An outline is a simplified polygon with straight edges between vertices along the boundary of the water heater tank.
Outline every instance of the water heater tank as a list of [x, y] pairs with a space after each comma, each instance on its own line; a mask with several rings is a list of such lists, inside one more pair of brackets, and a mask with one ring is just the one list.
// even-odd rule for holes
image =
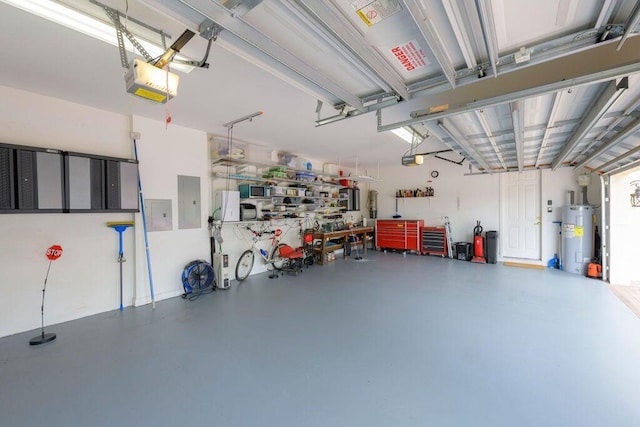
[[587, 266], [591, 261], [593, 249], [592, 243], [593, 233], [592, 221], [593, 209], [591, 206], [576, 205], [563, 206], [562, 219], [562, 269], [567, 272], [584, 275], [586, 274]]

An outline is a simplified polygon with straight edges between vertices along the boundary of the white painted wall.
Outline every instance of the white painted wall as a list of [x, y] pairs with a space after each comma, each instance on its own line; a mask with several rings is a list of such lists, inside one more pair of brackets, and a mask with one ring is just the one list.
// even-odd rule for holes
[[[117, 308], [119, 304], [118, 273], [118, 245], [117, 232], [105, 226], [107, 221], [132, 221], [132, 213], [92, 213], [88, 214], [7, 214], [0, 217], [0, 336], [11, 334], [39, 327], [41, 292], [48, 264], [44, 251], [53, 244], [60, 244], [65, 252], [52, 266], [47, 285], [45, 324], [53, 324]], [[127, 117], [60, 100], [0, 86], [0, 141], [13, 144], [46, 147], [125, 158], [133, 158], [129, 139], [129, 121]], [[126, 286], [125, 300], [131, 302], [133, 262], [128, 262], [123, 266]], [[133, 260], [133, 234], [127, 230], [124, 249], [126, 258]]]
[[636, 169], [611, 176], [610, 187], [611, 212], [610, 225], [610, 283], [614, 285], [640, 285], [640, 271], [638, 267], [638, 250], [640, 239], [640, 208], [630, 206], [630, 182], [640, 180], [640, 167]]
[[[0, 86], [0, 141], [12, 144], [51, 148], [125, 158], [134, 158], [130, 135], [131, 128], [143, 134], [139, 147], [142, 177], [146, 198], [170, 198], [174, 204], [174, 231], [149, 234], [156, 300], [179, 294], [181, 290], [180, 274], [185, 263], [191, 259], [208, 257], [208, 236], [206, 228], [206, 213], [209, 209], [208, 195], [209, 189], [206, 134], [172, 125], [166, 130], [163, 122], [125, 116], [27, 92]], [[44, 251], [53, 244], [60, 244], [64, 250], [62, 257], [53, 263], [47, 285], [45, 326], [119, 308], [118, 233], [106, 226], [107, 221], [136, 221], [136, 228], [124, 232], [124, 252], [127, 262], [123, 264], [124, 305], [140, 304], [150, 300], [140, 214], [126, 213], [71, 214], [7, 214], [0, 217], [0, 337], [39, 327], [41, 292], [48, 264]], [[177, 174], [201, 177], [203, 229], [177, 230]]]
[[[154, 292], [156, 301], [179, 295], [183, 292], [181, 275], [185, 265], [195, 259], [209, 260], [209, 233], [207, 227], [207, 218], [210, 211], [210, 189], [207, 133], [174, 125], [167, 127], [161, 122], [134, 115], [132, 119], [132, 130], [141, 134], [141, 140], [137, 141], [140, 172], [144, 199], [171, 199], [173, 224], [171, 231], [157, 231], [148, 233]], [[192, 229], [178, 229], [178, 175], [200, 177], [201, 209], [201, 227]], [[136, 272], [135, 305], [148, 304], [151, 299], [141, 214], [139, 212], [136, 216], [136, 245]]]
[[[430, 186], [435, 189], [435, 198], [398, 199], [398, 213], [405, 219], [423, 219], [427, 226], [440, 226], [444, 224], [443, 216], [449, 216], [454, 242], [462, 241], [473, 242], [473, 229], [479, 219], [484, 230], [499, 230], [500, 201], [499, 174], [464, 176], [467, 170], [467, 163], [462, 166], [429, 157], [422, 166], [406, 167], [400, 165], [380, 169], [380, 182], [369, 184], [370, 189], [378, 190], [378, 218], [391, 218], [395, 213], [395, 192], [399, 189], [412, 189]], [[557, 241], [560, 226], [552, 223], [561, 219], [560, 207], [566, 205], [566, 195], [569, 190], [578, 191], [573, 169], [564, 168], [556, 171], [542, 170], [541, 185], [541, 201], [542, 211], [541, 242], [542, 258], [539, 264], [545, 264], [557, 251]], [[552, 213], [547, 212], [547, 200], [552, 200]], [[440, 175], [435, 179], [430, 176], [431, 170], [437, 170]], [[363, 191], [363, 205], [366, 209], [366, 191]], [[369, 211], [363, 211], [367, 216]]]

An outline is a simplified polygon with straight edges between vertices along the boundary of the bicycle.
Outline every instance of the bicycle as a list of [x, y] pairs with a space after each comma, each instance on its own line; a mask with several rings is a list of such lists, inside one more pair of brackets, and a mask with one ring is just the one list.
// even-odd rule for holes
[[[236, 279], [240, 282], [246, 279], [251, 272], [255, 261], [256, 254], [258, 254], [265, 264], [272, 266], [272, 270], [278, 271], [282, 269], [286, 262], [286, 258], [283, 258], [280, 254], [280, 248], [288, 246], [280, 241], [294, 225], [289, 225], [284, 234], [281, 229], [269, 230], [267, 225], [263, 225], [262, 229], [256, 231], [249, 226], [244, 226], [236, 225], [236, 230], [245, 230], [249, 231], [251, 235], [251, 239], [247, 238], [246, 233], [240, 233], [241, 237], [250, 245], [250, 248], [244, 251], [237, 262], [235, 271]], [[258, 248], [257, 243], [263, 241], [262, 237], [267, 234], [270, 235], [271, 244], [268, 251], [262, 248]], [[273, 273], [268, 277], [273, 278], [277, 277], [277, 273]]]

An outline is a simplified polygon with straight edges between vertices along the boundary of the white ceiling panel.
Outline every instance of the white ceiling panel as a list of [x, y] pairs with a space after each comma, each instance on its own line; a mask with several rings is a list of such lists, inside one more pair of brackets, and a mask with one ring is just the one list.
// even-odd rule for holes
[[602, 1], [588, 0], [548, 0], [528, 1], [492, 0], [493, 11], [496, 22], [496, 31], [500, 53], [506, 53], [517, 50], [521, 47], [543, 40], [547, 40], [591, 27], [595, 24], [594, 15], [596, 18], [602, 6]]

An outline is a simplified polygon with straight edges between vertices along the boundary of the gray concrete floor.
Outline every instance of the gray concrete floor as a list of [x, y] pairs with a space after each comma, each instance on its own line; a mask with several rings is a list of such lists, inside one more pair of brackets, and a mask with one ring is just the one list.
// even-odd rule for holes
[[207, 295], [191, 302], [176, 298], [158, 303], [154, 311], [150, 306], [107, 313], [45, 328], [58, 334], [58, 340], [40, 347], [30, 347], [27, 342], [38, 330], [0, 339], [0, 425], [9, 426], [217, 425], [232, 426], [640, 426], [640, 320], [600, 282], [552, 270], [541, 271], [471, 263], [434, 257], [368, 252], [366, 261], [338, 260], [323, 267], [314, 266], [300, 275], [270, 280], [263, 274], [251, 277], [241, 285]]

